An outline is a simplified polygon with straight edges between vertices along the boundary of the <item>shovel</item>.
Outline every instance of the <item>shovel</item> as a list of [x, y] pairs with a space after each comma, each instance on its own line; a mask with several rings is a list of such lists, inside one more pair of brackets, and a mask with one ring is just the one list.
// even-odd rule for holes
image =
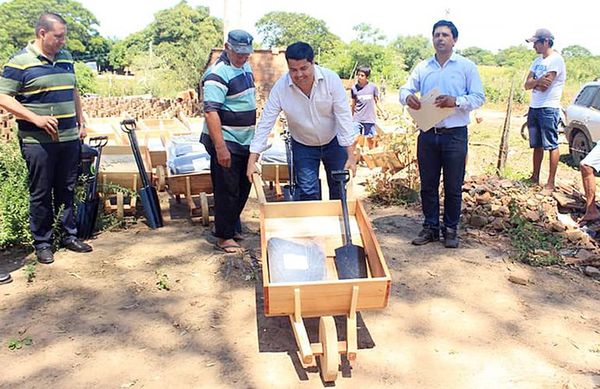
[[334, 180], [340, 183], [341, 198], [344, 224], [345, 238], [345, 244], [335, 249], [335, 263], [339, 279], [367, 278], [367, 272], [364, 247], [352, 244], [346, 194], [346, 183], [349, 181], [350, 175], [348, 170], [333, 171], [332, 176]]
[[84, 199], [77, 209], [77, 227], [78, 237], [85, 240], [91, 238], [93, 235], [97, 220], [99, 204], [99, 197], [97, 191], [97, 181], [101, 158], [102, 148], [108, 143], [108, 137], [104, 136], [90, 138], [89, 144], [96, 152], [96, 158], [92, 174], [86, 181], [86, 190]]
[[155, 229], [163, 226], [163, 221], [157, 192], [155, 187], [150, 184], [139, 148], [135, 132], [136, 130], [136, 123], [135, 119], [126, 119], [121, 122], [121, 128], [128, 136], [134, 157], [142, 182], [142, 187], [139, 191], [140, 196], [148, 224], [150, 228]]

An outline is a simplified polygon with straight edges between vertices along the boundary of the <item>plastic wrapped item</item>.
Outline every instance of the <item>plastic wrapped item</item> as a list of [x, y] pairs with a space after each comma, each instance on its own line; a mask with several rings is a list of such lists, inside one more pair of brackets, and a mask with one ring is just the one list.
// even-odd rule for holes
[[287, 160], [285, 142], [279, 139], [274, 141], [270, 148], [263, 152], [261, 158], [261, 162], [266, 163], [270, 163], [287, 164]]
[[184, 155], [179, 156], [169, 160], [169, 167], [173, 174], [185, 174], [189, 173], [200, 172], [210, 170], [210, 157], [208, 153], [203, 153], [192, 153]]
[[171, 138], [169, 146], [169, 156], [173, 158], [192, 153], [207, 153], [204, 145], [199, 142], [199, 137], [196, 135], [183, 135], [179, 136], [175, 136]]
[[322, 242], [316, 239], [308, 240], [294, 240], [278, 238], [275, 237], [268, 240], [267, 247], [270, 278], [271, 283], [317, 281], [324, 280], [326, 275], [325, 262], [325, 255]]

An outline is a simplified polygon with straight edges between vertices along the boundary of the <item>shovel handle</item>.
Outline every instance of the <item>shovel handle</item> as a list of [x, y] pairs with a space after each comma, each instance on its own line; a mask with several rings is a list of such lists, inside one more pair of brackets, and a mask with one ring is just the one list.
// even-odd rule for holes
[[98, 149], [103, 147], [107, 145], [108, 141], [108, 137], [106, 136], [97, 136], [95, 137], [91, 137], [89, 140], [89, 144], [90, 146]]
[[352, 241], [350, 227], [348, 207], [346, 195], [346, 184], [349, 180], [350, 174], [348, 170], [340, 170], [336, 171], [332, 171], [331, 173], [334, 180], [340, 183], [340, 190], [343, 216], [344, 224], [345, 238], [346, 236], [345, 243], [350, 245]]
[[136, 123], [135, 119], [125, 119], [120, 123], [122, 131], [126, 133], [129, 133], [136, 130]]

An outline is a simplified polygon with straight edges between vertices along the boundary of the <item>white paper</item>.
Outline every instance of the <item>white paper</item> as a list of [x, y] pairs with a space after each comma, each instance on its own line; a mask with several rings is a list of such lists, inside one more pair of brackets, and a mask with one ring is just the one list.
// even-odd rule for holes
[[421, 107], [418, 111], [408, 107], [408, 111], [417, 124], [417, 127], [423, 131], [427, 131], [441, 121], [451, 115], [455, 112], [455, 108], [439, 108], [434, 105], [435, 99], [441, 94], [438, 88], [434, 88], [420, 99]]
[[288, 254], [284, 254], [283, 260], [284, 264], [284, 268], [290, 270], [308, 270], [309, 265], [307, 257], [301, 255], [290, 253], [286, 253]]

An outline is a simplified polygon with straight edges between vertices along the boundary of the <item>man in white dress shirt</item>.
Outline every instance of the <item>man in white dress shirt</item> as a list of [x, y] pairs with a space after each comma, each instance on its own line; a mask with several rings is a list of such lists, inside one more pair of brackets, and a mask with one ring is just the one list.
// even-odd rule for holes
[[320, 193], [318, 179], [319, 165], [323, 162], [327, 177], [330, 199], [340, 199], [340, 184], [333, 180], [331, 172], [345, 168], [356, 171], [356, 163], [353, 152], [353, 144], [357, 134], [354, 129], [346, 92], [338, 75], [332, 71], [314, 64], [314, 51], [308, 43], [296, 42], [286, 48], [286, 59], [289, 71], [276, 82], [270, 93], [250, 146], [250, 155], [246, 174], [250, 180], [253, 173], [258, 171], [255, 166], [260, 154], [268, 148], [267, 139], [281, 111], [285, 113], [292, 141], [292, 148], [295, 185], [294, 200], [320, 200]]

